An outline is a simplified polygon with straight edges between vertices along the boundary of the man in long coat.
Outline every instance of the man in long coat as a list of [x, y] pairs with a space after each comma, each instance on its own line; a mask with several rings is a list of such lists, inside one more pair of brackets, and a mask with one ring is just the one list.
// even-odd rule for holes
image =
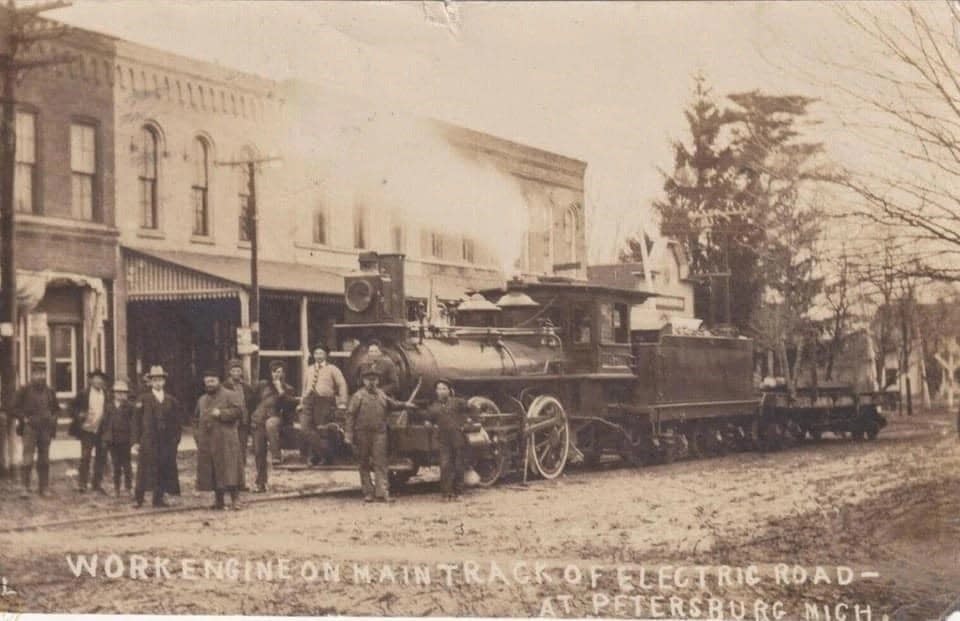
[[242, 361], [238, 359], [231, 359], [227, 366], [227, 377], [222, 383], [223, 387], [237, 392], [240, 396], [243, 403], [243, 415], [238, 424], [238, 432], [241, 458], [243, 466], [241, 470], [240, 491], [247, 491], [245, 476], [246, 462], [249, 442], [252, 437], [251, 422], [251, 416], [256, 407], [256, 389], [249, 383], [245, 381]]
[[177, 450], [181, 437], [181, 408], [174, 396], [164, 390], [166, 374], [161, 366], [152, 366], [150, 372], [151, 390], [142, 396], [142, 406], [135, 420], [133, 443], [140, 445], [135, 490], [136, 508], [142, 507], [147, 489], [153, 492], [153, 506], [158, 507], [168, 506], [164, 499], [164, 494], [179, 495], [180, 491], [177, 466]]
[[238, 491], [241, 481], [242, 458], [237, 426], [243, 418], [242, 396], [235, 391], [226, 389], [221, 385], [219, 373], [211, 370], [203, 373], [205, 394], [200, 397], [196, 406], [195, 417], [197, 421], [196, 433], [197, 451], [197, 491], [214, 491], [215, 503], [212, 508], [216, 510], [224, 509], [224, 492], [228, 490], [231, 500], [230, 509], [238, 509]]

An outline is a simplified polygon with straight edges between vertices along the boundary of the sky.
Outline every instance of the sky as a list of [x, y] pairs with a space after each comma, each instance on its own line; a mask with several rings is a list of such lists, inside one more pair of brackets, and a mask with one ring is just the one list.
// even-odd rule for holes
[[[759, 89], [772, 93], [830, 94], [806, 70], [817, 71], [817, 58], [840, 58], [856, 41], [831, 4], [823, 2], [643, 2], [530, 3], [302, 2], [75, 0], [73, 6], [48, 14], [67, 23], [273, 78], [306, 80], [587, 161], [586, 198], [591, 263], [614, 260], [626, 237], [653, 225], [649, 204], [660, 195], [661, 170], [671, 167], [671, 141], [685, 136], [684, 108], [690, 101], [695, 73], [702, 72], [717, 95]], [[830, 116], [827, 105], [814, 111]]]

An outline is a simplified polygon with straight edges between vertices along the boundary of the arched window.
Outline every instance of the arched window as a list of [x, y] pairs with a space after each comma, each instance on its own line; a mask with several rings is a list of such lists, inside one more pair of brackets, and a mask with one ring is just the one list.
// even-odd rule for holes
[[312, 238], [314, 244], [325, 245], [328, 243], [328, 224], [327, 211], [325, 206], [321, 204], [314, 210], [312, 228]]
[[193, 144], [194, 178], [192, 188], [193, 218], [193, 235], [197, 236], [206, 237], [210, 235], [209, 192], [209, 143], [202, 137], [198, 136], [194, 139]]
[[157, 130], [151, 126], [147, 125], [140, 128], [140, 161], [139, 180], [140, 190], [141, 228], [155, 230], [159, 228], [158, 181], [158, 157], [159, 136]]
[[563, 237], [565, 258], [571, 263], [576, 262], [577, 258], [578, 234], [578, 210], [576, 204], [565, 210], [563, 221]]

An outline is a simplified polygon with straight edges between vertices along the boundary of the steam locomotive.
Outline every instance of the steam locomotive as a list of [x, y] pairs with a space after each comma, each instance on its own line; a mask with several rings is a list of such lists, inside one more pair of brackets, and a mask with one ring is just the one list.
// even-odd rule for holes
[[[370, 253], [360, 255], [359, 270], [345, 277], [345, 321], [335, 326], [348, 381], [357, 386], [360, 367], [367, 358], [366, 344], [375, 338], [398, 369], [400, 398], [428, 399], [436, 378], [452, 379], [454, 390], [476, 409], [478, 421], [467, 435], [480, 485], [490, 485], [514, 471], [553, 480], [571, 463], [594, 464], [613, 454], [632, 465], [669, 462], [680, 456], [703, 456], [732, 450], [775, 449], [791, 438], [812, 434], [824, 424], [820, 410], [796, 408], [774, 394], [759, 392], [753, 380], [753, 342], [746, 338], [630, 329], [630, 309], [655, 294], [560, 278], [509, 281], [504, 288], [476, 291], [457, 307], [455, 320], [443, 326], [426, 322], [423, 313], [410, 322], [404, 287], [404, 255]], [[391, 480], [403, 483], [423, 467], [437, 464], [438, 430], [413, 411], [393, 419], [388, 428]], [[849, 416], [842, 417], [851, 432], [875, 434], [883, 422], [876, 405], [855, 403]]]

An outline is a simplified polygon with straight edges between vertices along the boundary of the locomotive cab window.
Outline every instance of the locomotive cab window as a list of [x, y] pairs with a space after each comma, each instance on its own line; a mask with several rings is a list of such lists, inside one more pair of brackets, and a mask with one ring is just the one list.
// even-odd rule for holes
[[571, 326], [573, 332], [571, 341], [575, 344], [591, 344], [592, 340], [592, 323], [591, 310], [589, 305], [581, 304], [573, 306]]
[[620, 343], [625, 344], [629, 343], [629, 325], [628, 308], [626, 304], [614, 303], [600, 303], [600, 312], [601, 341], [605, 343]]

